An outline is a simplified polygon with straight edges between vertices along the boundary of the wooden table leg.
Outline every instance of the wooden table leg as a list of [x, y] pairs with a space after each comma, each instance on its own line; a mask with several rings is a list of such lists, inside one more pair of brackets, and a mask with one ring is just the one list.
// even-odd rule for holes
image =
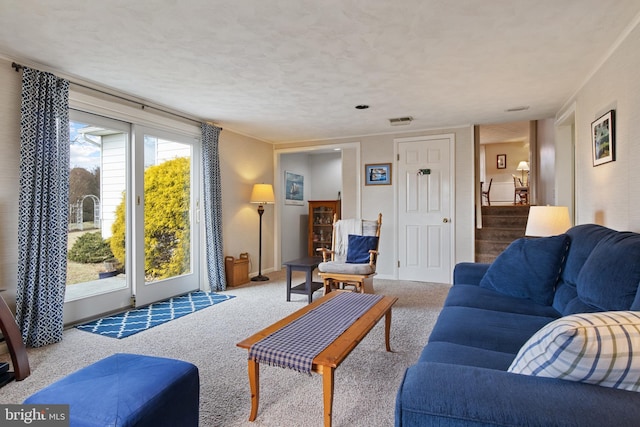
[[323, 389], [324, 411], [324, 427], [331, 427], [332, 421], [332, 410], [334, 387], [334, 368], [325, 366], [322, 371], [323, 381]]
[[390, 339], [391, 315], [391, 308], [389, 308], [389, 309], [385, 314], [385, 339], [386, 349], [389, 353], [390, 352], [392, 351], [390, 345]]
[[255, 361], [250, 359], [248, 362], [248, 371], [250, 387], [251, 395], [251, 411], [249, 421], [254, 421], [257, 416], [259, 400], [259, 364]]

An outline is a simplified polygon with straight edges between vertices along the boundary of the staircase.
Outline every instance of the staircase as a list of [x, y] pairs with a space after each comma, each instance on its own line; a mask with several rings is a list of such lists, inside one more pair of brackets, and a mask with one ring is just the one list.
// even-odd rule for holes
[[512, 205], [504, 206], [482, 206], [482, 229], [476, 229], [475, 240], [475, 262], [491, 263], [510, 243], [519, 238], [524, 237], [529, 209], [528, 205], [516, 206]]

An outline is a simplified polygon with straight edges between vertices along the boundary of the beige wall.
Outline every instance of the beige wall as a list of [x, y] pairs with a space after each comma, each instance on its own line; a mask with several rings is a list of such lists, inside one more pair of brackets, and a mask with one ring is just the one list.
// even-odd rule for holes
[[4, 289], [2, 296], [13, 309], [15, 305], [17, 266], [17, 240], [18, 206], [19, 162], [20, 154], [20, 136], [19, 125], [20, 121], [21, 75], [11, 68], [11, 62], [0, 59], [0, 282], [0, 289]]
[[[223, 235], [224, 253], [231, 256], [238, 257], [241, 252], [248, 252], [250, 259], [250, 274], [258, 273], [259, 241], [259, 229], [260, 221], [257, 211], [258, 205], [249, 203], [252, 188], [254, 183], [264, 183], [273, 184], [274, 171], [273, 166], [273, 152], [272, 145], [255, 139], [237, 134], [227, 130], [222, 130], [219, 141], [222, 183], [223, 225]], [[262, 220], [262, 273], [273, 270], [274, 225], [274, 205], [266, 205]]]
[[[485, 153], [485, 173], [486, 179], [483, 187], [486, 189], [490, 180], [493, 179], [490, 193], [491, 203], [500, 202], [506, 202], [513, 203], [514, 197], [514, 184], [513, 175], [528, 180], [526, 171], [524, 174], [516, 169], [520, 161], [526, 161], [530, 163], [529, 156], [529, 141], [517, 142], [493, 143], [484, 145]], [[497, 155], [506, 154], [506, 168], [502, 169], [497, 169]]]
[[[576, 224], [596, 223], [620, 230], [640, 231], [640, 192], [635, 190], [640, 181], [640, 80], [637, 75], [640, 68], [640, 26], [637, 26], [571, 100], [567, 102], [568, 107], [558, 113], [558, 118], [572, 113], [570, 109], [575, 109], [576, 171]], [[612, 109], [616, 110], [616, 130], [615, 161], [595, 167], [592, 166], [591, 135], [591, 123], [603, 114]]]

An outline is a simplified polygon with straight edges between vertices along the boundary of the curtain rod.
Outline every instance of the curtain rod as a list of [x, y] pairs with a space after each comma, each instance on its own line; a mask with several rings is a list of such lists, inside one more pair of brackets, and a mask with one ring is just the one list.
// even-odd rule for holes
[[[71, 84], [87, 89], [103, 94], [130, 102], [136, 104], [140, 105], [143, 110], [148, 107], [149, 108], [190, 121], [200, 124], [204, 123], [204, 121], [198, 120], [156, 107], [143, 104], [143, 103], [118, 95], [78, 83], [69, 81]], [[26, 68], [26, 67], [22, 65], [12, 61], [11, 67], [17, 72]], [[223, 130], [221, 126], [219, 130]]]

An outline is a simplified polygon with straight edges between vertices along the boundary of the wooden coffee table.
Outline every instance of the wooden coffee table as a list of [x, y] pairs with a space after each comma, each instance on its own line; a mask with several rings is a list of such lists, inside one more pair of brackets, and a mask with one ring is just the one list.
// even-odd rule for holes
[[[334, 371], [383, 316], [385, 317], [385, 343], [387, 351], [391, 351], [389, 340], [390, 336], [391, 314], [391, 308], [398, 298], [388, 296], [384, 296], [363, 315], [352, 324], [326, 348], [313, 359], [312, 371], [323, 375], [324, 426], [331, 427], [331, 422], [334, 387]], [[339, 292], [332, 292], [246, 339], [238, 343], [237, 346], [249, 350], [253, 344], [257, 342], [289, 324], [315, 308], [340, 294]], [[248, 360], [248, 372], [251, 395], [251, 412], [248, 421], [254, 421], [257, 415], [259, 400], [259, 363], [253, 360]]]

